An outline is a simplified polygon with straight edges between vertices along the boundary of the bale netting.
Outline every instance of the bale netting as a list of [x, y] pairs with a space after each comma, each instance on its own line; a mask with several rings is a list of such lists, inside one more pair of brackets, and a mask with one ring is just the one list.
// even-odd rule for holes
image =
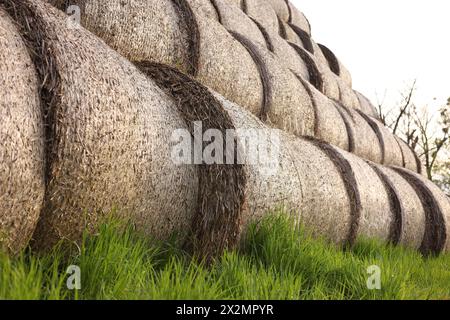
[[305, 88], [292, 72], [280, 65], [273, 55], [264, 47], [258, 44], [254, 44], [244, 36], [237, 33], [232, 33], [237, 40], [247, 49], [252, 56], [255, 62], [259, 67], [260, 76], [264, 85], [264, 103], [260, 112], [256, 114], [260, 119], [274, 125], [276, 128], [285, 130], [298, 136], [309, 135], [314, 135], [315, 115], [315, 111], [310, 96]]
[[0, 250], [15, 254], [27, 246], [37, 223], [42, 206], [45, 189], [45, 169], [43, 116], [39, 96], [39, 81], [26, 45], [23, 41], [17, 27], [0, 5], [0, 70], [0, 138], [1, 142], [0, 147]]
[[[182, 71], [191, 73], [197, 64], [196, 60], [195, 45], [192, 40], [196, 32], [196, 24], [193, 20], [191, 13], [187, 12], [185, 0], [165, 0], [133, 1], [129, 0], [95, 1], [74, 0], [70, 1], [70, 5], [76, 5], [80, 7], [81, 24], [86, 28], [101, 38], [109, 45], [131, 61], [139, 61], [145, 59], [176, 66]], [[60, 3], [66, 1], [56, 0], [47, 0], [63, 9]]]
[[450, 203], [446, 195], [435, 185], [429, 180], [420, 175], [405, 169], [397, 167], [393, 168], [405, 179], [406, 179], [418, 195], [422, 203], [425, 213], [425, 234], [420, 249], [422, 253], [426, 255], [435, 254], [439, 254], [443, 251], [450, 252]]
[[50, 5], [37, 0], [29, 0], [20, 2], [4, 0], [12, 14], [22, 28], [22, 33], [33, 47], [41, 80], [45, 79], [43, 90], [47, 110], [48, 142], [47, 152], [48, 180], [44, 207], [34, 237], [34, 248], [46, 249], [63, 239], [74, 241], [80, 240], [85, 229], [94, 233], [101, 219], [112, 212], [127, 218], [146, 234], [164, 239], [174, 233], [184, 234], [189, 229], [193, 214], [197, 207], [198, 188], [197, 169], [189, 165], [175, 165], [170, 156], [172, 134], [176, 130], [187, 128], [171, 99], [143, 75], [129, 62], [110, 48], [102, 41], [82, 28], [74, 29], [68, 28], [65, 15]]

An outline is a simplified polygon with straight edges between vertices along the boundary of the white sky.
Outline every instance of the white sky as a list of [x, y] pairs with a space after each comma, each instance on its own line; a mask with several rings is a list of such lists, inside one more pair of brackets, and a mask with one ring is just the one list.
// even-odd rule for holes
[[364, 93], [376, 103], [377, 95], [381, 101], [387, 89], [386, 105], [395, 104], [399, 99], [399, 92], [417, 79], [416, 103], [436, 108], [444, 105], [450, 94], [450, 1], [444, 0], [291, 0], [297, 8], [305, 13], [312, 25], [312, 34], [315, 41], [328, 46], [348, 68], [353, 76], [354, 88]]

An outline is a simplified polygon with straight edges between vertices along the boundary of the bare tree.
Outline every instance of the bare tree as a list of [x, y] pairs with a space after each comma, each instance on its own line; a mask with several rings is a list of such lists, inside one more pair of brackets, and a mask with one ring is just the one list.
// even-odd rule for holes
[[379, 108], [380, 117], [384, 124], [391, 129], [393, 133], [404, 139], [418, 154], [422, 160], [426, 168], [428, 177], [433, 180], [446, 181], [450, 180], [450, 173], [448, 157], [450, 146], [450, 97], [445, 105], [437, 112], [432, 113], [427, 107], [419, 108], [413, 103], [416, 90], [416, 80], [401, 95], [402, 101], [398, 106], [388, 110], [380, 103]]

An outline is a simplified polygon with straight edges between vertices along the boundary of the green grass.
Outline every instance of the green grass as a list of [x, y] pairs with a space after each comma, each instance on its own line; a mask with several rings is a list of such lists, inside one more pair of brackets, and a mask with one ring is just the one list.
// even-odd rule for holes
[[[94, 236], [85, 236], [82, 246], [70, 254], [58, 248], [44, 256], [36, 256], [26, 252], [16, 257], [0, 256], [0, 299], [7, 299], [450, 299], [450, 255], [425, 259], [415, 251], [387, 246], [369, 241], [360, 241], [352, 250], [342, 251], [323, 241], [313, 239], [299, 227], [293, 227], [292, 221], [279, 215], [269, 217], [257, 226], [250, 226], [241, 249], [226, 253], [209, 267], [203, 265], [178, 248], [175, 241], [164, 244], [149, 241], [134, 231], [132, 227], [121, 228], [119, 223], [110, 221], [102, 226], [98, 234]], [[77, 265], [81, 271], [81, 290], [68, 290], [66, 283], [69, 276], [66, 271], [70, 265]], [[381, 273], [381, 290], [371, 290], [367, 289], [368, 267], [374, 265], [379, 266]]]

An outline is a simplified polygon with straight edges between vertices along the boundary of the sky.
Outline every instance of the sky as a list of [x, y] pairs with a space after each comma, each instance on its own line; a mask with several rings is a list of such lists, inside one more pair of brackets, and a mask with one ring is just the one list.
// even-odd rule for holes
[[312, 26], [312, 36], [316, 42], [324, 44], [332, 50], [349, 70], [353, 76], [354, 88], [365, 94], [375, 103], [382, 100], [386, 106], [394, 106], [401, 100], [400, 95], [416, 78], [417, 84], [415, 103], [435, 110], [444, 105], [450, 96], [450, 1], [445, 0], [307, 0], [291, 0], [294, 5], [307, 16]]

